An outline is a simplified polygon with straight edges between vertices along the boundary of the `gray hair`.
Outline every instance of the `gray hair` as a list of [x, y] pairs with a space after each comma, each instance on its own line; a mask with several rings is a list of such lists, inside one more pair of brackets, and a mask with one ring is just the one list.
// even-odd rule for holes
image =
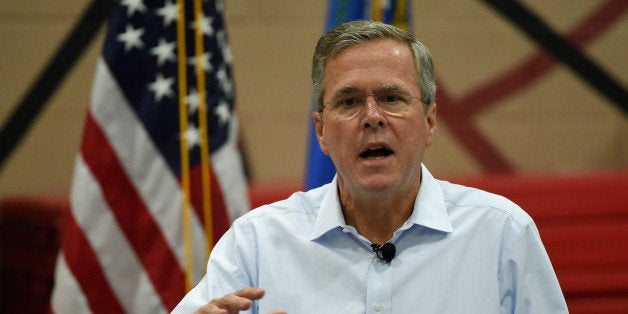
[[422, 101], [425, 112], [435, 100], [436, 86], [434, 76], [434, 69], [430, 52], [425, 45], [416, 39], [409, 33], [394, 26], [378, 22], [361, 20], [342, 24], [321, 37], [318, 42], [313, 56], [311, 73], [314, 96], [316, 100], [316, 110], [321, 113], [324, 108], [323, 98], [326, 62], [342, 50], [355, 46], [377, 40], [390, 39], [406, 44], [412, 50], [417, 76], [417, 81], [421, 94]]

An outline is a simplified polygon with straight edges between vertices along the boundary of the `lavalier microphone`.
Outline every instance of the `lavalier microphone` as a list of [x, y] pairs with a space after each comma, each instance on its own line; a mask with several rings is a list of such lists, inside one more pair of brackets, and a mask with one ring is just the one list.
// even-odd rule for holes
[[375, 252], [377, 257], [381, 260], [385, 261], [389, 264], [393, 258], [394, 258], [396, 253], [396, 249], [395, 245], [389, 242], [386, 243], [382, 245], [376, 244], [375, 243], [371, 244], [373, 252]]

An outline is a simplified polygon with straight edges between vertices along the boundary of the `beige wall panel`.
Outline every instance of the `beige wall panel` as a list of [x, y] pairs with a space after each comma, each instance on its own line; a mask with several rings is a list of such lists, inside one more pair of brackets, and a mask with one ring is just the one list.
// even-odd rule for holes
[[587, 46], [587, 54], [600, 66], [616, 80], [623, 83], [623, 87], [627, 89], [628, 77], [628, 16], [624, 16], [610, 31], [594, 41], [592, 45]]
[[[81, 134], [84, 115], [89, 96], [94, 66], [102, 38], [100, 37], [87, 54], [76, 63], [70, 74], [59, 87], [20, 144], [3, 166], [0, 178], [0, 197], [11, 194], [40, 192], [49, 193], [68, 190], [71, 183], [72, 172]], [[0, 106], [0, 122], [5, 123], [17, 104], [42, 72], [52, 56], [72, 28], [79, 14], [87, 3], [83, 1], [13, 1], [1, 6], [0, 33], [4, 43], [0, 47], [0, 94], [2, 98]]]
[[[621, 19], [614, 24], [610, 29], [586, 46], [585, 51], [589, 57], [617, 80], [621, 82], [628, 82], [628, 39], [628, 18], [625, 14]], [[591, 12], [599, 7], [604, 1], [600, 1], [578, 0], [580, 1], [570, 1], [568, 6], [561, 1], [528, 1], [528, 3], [535, 11], [540, 16], [553, 28], [564, 34], [579, 26]]]
[[622, 148], [628, 136], [626, 119], [616, 108], [563, 67], [558, 67], [545, 78], [517, 97], [511, 100], [507, 105], [499, 106], [482, 116], [478, 122], [484, 132], [498, 145], [509, 160], [513, 162], [518, 170], [529, 172], [556, 171], [580, 171], [628, 167], [628, 156]]
[[440, 85], [454, 96], [459, 96], [472, 89], [487, 80], [499, 74], [518, 60], [528, 55], [532, 50], [526, 38], [521, 37], [511, 25], [504, 21], [479, 1], [429, 1], [417, 3], [414, 8], [415, 18], [415, 34], [430, 50], [433, 56], [435, 67]]
[[47, 63], [49, 57], [65, 34], [68, 28], [66, 23], [43, 23], [27, 24], [0, 20], [0, 33], [3, 43], [0, 47], [1, 56], [0, 61], [0, 95], [2, 95], [0, 102], [0, 121], [4, 122], [7, 117], [12, 111], [14, 106], [23, 96], [30, 86], [36, 80]]
[[18, 19], [25, 23], [36, 23], [43, 20], [48, 20], [73, 19], [82, 12], [89, 1], [81, 0], [56, 0], [46, 1], [38, 0], [16, 1], [11, 1], [5, 0], [0, 7], [0, 13], [4, 19]]
[[5, 194], [23, 193], [27, 191], [49, 193], [63, 191], [68, 191], [71, 184], [72, 172], [82, 133], [83, 123], [89, 101], [96, 59], [99, 55], [103, 36], [99, 36], [97, 41], [92, 44], [70, 73], [39, 117], [21, 144], [4, 167], [0, 184], [0, 195]]
[[462, 149], [462, 147], [457, 141], [449, 132], [446, 126], [442, 123], [437, 125], [435, 140], [433, 144], [426, 152], [424, 163], [436, 177], [469, 176], [477, 175], [482, 173], [482, 169], [467, 151]]
[[600, 6], [604, 1], [579, 0], [565, 1], [547, 1], [530, 0], [526, 1], [523, 1], [525, 6], [531, 9], [535, 14], [541, 18], [551, 27], [555, 30], [562, 31], [562, 32], [567, 31], [578, 25], [587, 15]]
[[237, 105], [247, 149], [247, 157], [250, 163], [253, 179], [257, 181], [277, 181], [284, 179], [291, 181], [300, 181], [304, 174], [305, 162], [306, 140], [310, 118], [310, 100], [311, 96], [310, 71], [311, 57], [314, 46], [323, 29], [325, 9], [324, 2], [281, 1], [272, 6], [263, 1], [234, 1], [227, 3], [227, 22], [230, 42], [234, 58], [234, 72], [237, 94]]
[[50, 55], [54, 52], [60, 42], [72, 27], [77, 15], [87, 3], [79, 0], [64, 1], [4, 1], [0, 7], [0, 37], [3, 43], [0, 47], [0, 94], [2, 98], [0, 102], [0, 122], [3, 123], [12, 110], [15, 103], [20, 100], [26, 90], [38, 76], [41, 70], [47, 63]]

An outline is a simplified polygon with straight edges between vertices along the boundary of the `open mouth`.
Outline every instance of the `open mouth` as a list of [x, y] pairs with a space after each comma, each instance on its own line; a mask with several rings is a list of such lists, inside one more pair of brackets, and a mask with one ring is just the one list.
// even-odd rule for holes
[[376, 147], [374, 148], [369, 148], [364, 151], [359, 155], [361, 158], [368, 159], [381, 159], [389, 156], [393, 154], [393, 151], [384, 147]]

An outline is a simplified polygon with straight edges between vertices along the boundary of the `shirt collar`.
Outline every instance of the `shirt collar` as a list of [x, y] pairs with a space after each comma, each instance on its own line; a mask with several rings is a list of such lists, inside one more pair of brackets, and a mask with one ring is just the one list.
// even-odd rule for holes
[[[452, 232], [453, 230], [449, 216], [446, 209], [445, 204], [440, 186], [436, 180], [422, 163], [422, 180], [418, 195], [415, 201], [413, 212], [408, 221], [409, 224], [415, 224], [424, 226], [429, 228], [446, 232]], [[326, 191], [321, 204], [310, 238], [312, 240], [318, 238], [329, 231], [335, 228], [346, 228], [346, 223], [342, 214], [338, 192], [336, 174], [331, 183], [326, 185]]]
[[446, 232], [452, 232], [453, 229], [449, 215], [446, 208], [440, 184], [438, 182], [423, 164], [421, 164], [422, 170], [422, 180], [418, 195], [415, 201], [413, 212], [408, 221], [413, 224], [421, 225], [429, 228]]
[[312, 232], [310, 239], [313, 240], [321, 236], [325, 233], [337, 227], [344, 227], [346, 223], [342, 214], [338, 192], [337, 183], [337, 174], [330, 183], [325, 186], [327, 190], [324, 195]]

